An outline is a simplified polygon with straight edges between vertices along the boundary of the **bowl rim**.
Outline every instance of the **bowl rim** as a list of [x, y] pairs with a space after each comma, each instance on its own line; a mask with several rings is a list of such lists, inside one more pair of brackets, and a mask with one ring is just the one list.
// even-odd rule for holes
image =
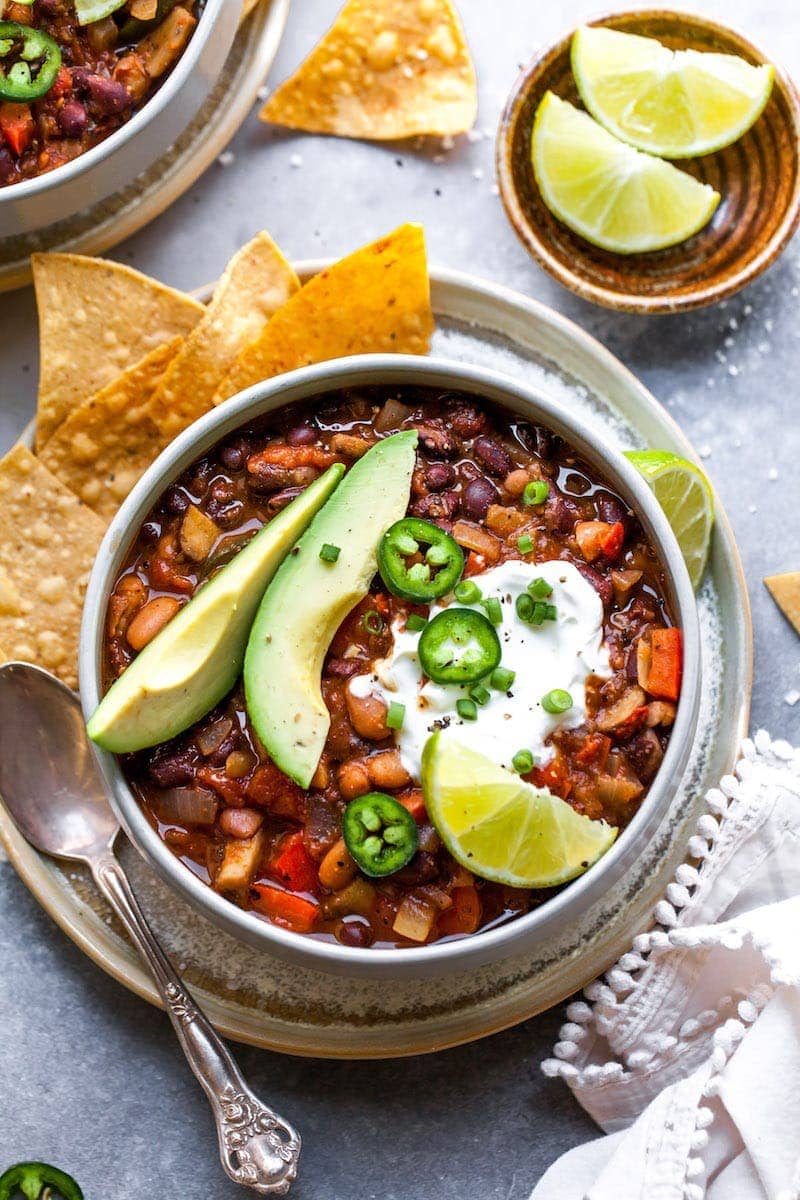
[[40, 175], [0, 188], [0, 210], [4, 203], [20, 203], [73, 181], [104, 159], [120, 150], [172, 102], [198, 64], [207, 42], [216, 29], [216, 17], [231, 0], [205, 0], [198, 20], [197, 27], [174, 68], [158, 89], [134, 114], [129, 121], [100, 142], [70, 161]]
[[114, 517], [100, 544], [88, 584], [79, 642], [80, 700], [87, 720], [101, 699], [101, 662], [108, 595], [131, 539], [159, 495], [191, 462], [248, 420], [341, 387], [401, 383], [463, 390], [518, 411], [563, 434], [567, 441], [632, 502], [663, 564], [676, 615], [684, 634], [684, 677], [676, 718], [664, 758], [640, 809], [606, 855], [595, 866], [536, 909], [488, 931], [454, 941], [401, 949], [360, 949], [327, 942], [280, 928], [225, 900], [189, 870], [171, 852], [146, 819], [114, 756], [93, 746], [117, 815], [131, 841], [159, 875], [198, 911], [238, 938], [316, 969], [373, 976], [444, 972], [516, 953], [522, 941], [538, 935], [573, 909], [588, 909], [640, 853], [639, 840], [651, 836], [682, 776], [697, 720], [700, 695], [700, 636], [696, 601], [680, 549], [657, 500], [636, 468], [581, 416], [563, 410], [549, 395], [500, 372], [440, 357], [379, 354], [343, 358], [306, 367], [252, 386], [200, 418], [167, 447], [139, 480]]
[[584, 280], [550, 250], [548, 240], [530, 218], [521, 202], [511, 161], [511, 136], [519, 109], [536, 83], [544, 64], [569, 52], [570, 44], [578, 25], [539, 49], [517, 75], [502, 110], [496, 133], [495, 163], [501, 199], [511, 226], [529, 253], [552, 278], [583, 299], [613, 310], [653, 315], [672, 314], [704, 307], [728, 298], [735, 294], [765, 271], [785, 249], [800, 223], [800, 98], [800, 94], [787, 70], [735, 26], [716, 20], [696, 11], [658, 6], [652, 9], [628, 8], [611, 10], [589, 17], [581, 24], [603, 26], [626, 17], [638, 17], [649, 20], [668, 17], [686, 20], [688, 27], [699, 27], [735, 39], [760, 63], [772, 64], [774, 71], [773, 94], [776, 88], [782, 89], [791, 117], [796, 167], [794, 188], [781, 223], [761, 250], [745, 267], [723, 281], [699, 283], [692, 291], [677, 295], [642, 296]]

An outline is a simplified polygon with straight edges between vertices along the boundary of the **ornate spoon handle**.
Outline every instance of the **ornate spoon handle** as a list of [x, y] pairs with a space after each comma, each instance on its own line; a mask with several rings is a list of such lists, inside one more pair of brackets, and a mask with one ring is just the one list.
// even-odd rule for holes
[[95, 881], [125, 926], [132, 939], [150, 967], [187, 1060], [208, 1097], [217, 1127], [222, 1165], [230, 1179], [263, 1195], [286, 1195], [296, 1175], [302, 1140], [296, 1130], [257, 1098], [248, 1087], [228, 1050], [182, 984], [147, 923], [120, 864], [110, 852], [91, 864]]

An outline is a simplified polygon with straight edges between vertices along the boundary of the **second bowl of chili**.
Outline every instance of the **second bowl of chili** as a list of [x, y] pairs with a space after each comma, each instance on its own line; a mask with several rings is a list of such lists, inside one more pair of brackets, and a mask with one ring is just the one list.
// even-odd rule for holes
[[[90, 582], [81, 645], [81, 695], [88, 716], [135, 652], [126, 634], [137, 614], [175, 592], [174, 608], [309, 480], [309, 463], [355, 462], [369, 445], [400, 429], [418, 430], [417, 462], [407, 516], [387, 533], [372, 590], [345, 619], [326, 656], [322, 686], [332, 725], [318, 773], [307, 792], [286, 780], [252, 734], [239, 688], [183, 738], [124, 759], [100, 755], [122, 822], [140, 851], [194, 906], [238, 937], [308, 966], [351, 974], [436, 975], [525, 951], [593, 902], [645, 846], [680, 780], [698, 715], [699, 651], [695, 601], [679, 549], [660, 508], [636, 471], [589, 427], [522, 385], [492, 372], [438, 360], [372, 356], [313, 366], [251, 389], [189, 428], [148, 471], [111, 524]], [[535, 708], [547, 754], [532, 753], [522, 739], [506, 766], [567, 800], [580, 814], [617, 825], [618, 840], [594, 867], [566, 887], [535, 893], [476, 879], [450, 858], [430, 824], [414, 770], [414, 713], [379, 693], [380, 667], [412, 636], [430, 687], [460, 688], [458, 703], [437, 728], [455, 723], [470, 742], [490, 732], [493, 697], [514, 697], [514, 663], [500, 660], [511, 637], [548, 636], [563, 616], [572, 629], [570, 585], [597, 615], [601, 654], [587, 662], [580, 688], [541, 685]], [[216, 522], [222, 534], [203, 565], [180, 559], [180, 529], [189, 508]], [[452, 539], [467, 567], [449, 606], [435, 597], [436, 578], [456, 561]], [[443, 654], [446, 641], [466, 647], [464, 656]], [[504, 585], [493, 595], [490, 579], [499, 571]], [[256, 836], [258, 851], [241, 870]]]

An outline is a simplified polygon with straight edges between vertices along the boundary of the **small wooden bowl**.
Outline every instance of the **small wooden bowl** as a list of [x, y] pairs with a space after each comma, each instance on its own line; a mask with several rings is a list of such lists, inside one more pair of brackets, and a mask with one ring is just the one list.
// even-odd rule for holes
[[[705, 306], [732, 295], [765, 270], [780, 255], [800, 221], [800, 98], [788, 75], [776, 67], [773, 91], [765, 110], [748, 133], [726, 149], [697, 159], [681, 160], [679, 166], [720, 191], [722, 199], [710, 223], [690, 240], [666, 250], [627, 256], [598, 249], [567, 228], [544, 205], [531, 166], [531, 134], [536, 108], [547, 90], [581, 105], [570, 65], [571, 34], [536, 56], [515, 83], [502, 117], [497, 138], [497, 172], [503, 203], [513, 226], [530, 253], [557, 280], [587, 300], [625, 312], [672, 313]], [[736, 32], [698, 15], [663, 10], [615, 12], [590, 23], [655, 38], [671, 48], [734, 53], [757, 65], [771, 60]]]

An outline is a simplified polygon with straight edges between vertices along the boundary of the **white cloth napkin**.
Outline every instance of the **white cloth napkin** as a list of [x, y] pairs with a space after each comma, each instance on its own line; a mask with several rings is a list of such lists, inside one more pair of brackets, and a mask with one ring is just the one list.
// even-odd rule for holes
[[607, 1135], [567, 1153], [550, 1168], [534, 1190], [531, 1200], [784, 1200], [800, 1200], [800, 752], [784, 742], [772, 742], [764, 731], [744, 743], [736, 773], [707, 794], [707, 809], [688, 844], [688, 857], [654, 911], [654, 928], [638, 937], [612, 970], [585, 990], [586, 1000], [570, 1004], [553, 1058], [542, 1065], [547, 1075], [560, 1076]]

